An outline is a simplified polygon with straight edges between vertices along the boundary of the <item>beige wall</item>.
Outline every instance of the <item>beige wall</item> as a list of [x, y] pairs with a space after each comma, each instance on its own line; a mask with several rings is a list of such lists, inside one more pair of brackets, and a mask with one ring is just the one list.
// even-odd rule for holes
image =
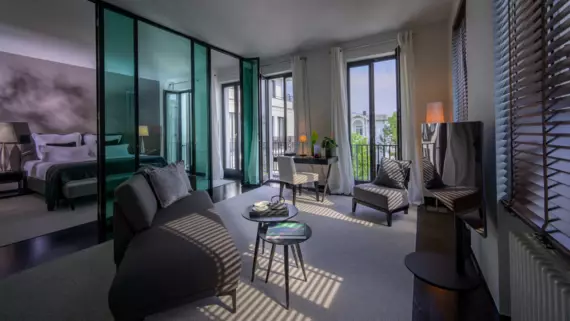
[[[428, 102], [443, 101], [446, 111], [451, 108], [450, 91], [450, 80], [451, 76], [449, 46], [449, 24], [446, 20], [438, 23], [411, 28], [414, 33], [415, 57], [415, 77], [416, 83], [415, 106], [417, 113], [417, 126], [425, 120], [425, 108]], [[333, 45], [299, 53], [299, 55], [307, 57], [307, 62], [311, 116], [311, 129], [316, 130], [320, 137], [330, 134], [331, 126], [330, 106], [331, 106], [330, 62], [329, 51]], [[345, 58], [349, 61], [387, 53], [394, 50], [397, 46], [396, 36], [398, 32], [388, 32], [336, 45], [344, 49]], [[286, 56], [262, 61], [262, 73], [268, 75], [287, 71], [291, 71], [290, 63], [286, 62], [290, 57]], [[363, 47], [355, 50], [350, 48], [362, 46]], [[367, 44], [375, 44], [371, 46], [363, 46]]]

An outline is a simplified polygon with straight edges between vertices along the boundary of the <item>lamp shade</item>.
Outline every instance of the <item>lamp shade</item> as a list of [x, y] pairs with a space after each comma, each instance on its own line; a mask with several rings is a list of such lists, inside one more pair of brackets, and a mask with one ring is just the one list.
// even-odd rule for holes
[[139, 126], [139, 137], [148, 137], [149, 135], [149, 130], [148, 126], [144, 125], [140, 125], [142, 126]]
[[303, 134], [301, 136], [300, 134], [299, 141], [301, 143], [305, 143], [307, 140], [307, 136]]
[[426, 113], [426, 123], [441, 123], [445, 122], [444, 117], [443, 103], [441, 102], [433, 102], [427, 104]]
[[19, 143], [18, 137], [15, 130], [13, 123], [5, 122], [4, 123], [0, 123], [0, 143], [12, 144], [16, 144]]

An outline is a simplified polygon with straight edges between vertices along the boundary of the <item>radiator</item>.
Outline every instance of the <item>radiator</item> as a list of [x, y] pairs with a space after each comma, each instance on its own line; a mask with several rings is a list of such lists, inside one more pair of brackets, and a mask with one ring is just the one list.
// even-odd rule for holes
[[509, 234], [510, 257], [511, 316], [512, 321], [570, 321], [570, 270], [566, 262], [562, 259], [552, 250], [548, 249], [531, 234]]

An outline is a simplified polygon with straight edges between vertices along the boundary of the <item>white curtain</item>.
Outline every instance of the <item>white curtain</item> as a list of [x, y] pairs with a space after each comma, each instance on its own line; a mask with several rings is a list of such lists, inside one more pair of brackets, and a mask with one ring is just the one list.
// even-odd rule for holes
[[411, 31], [398, 33], [398, 42], [400, 49], [400, 86], [402, 122], [402, 158], [405, 160], [411, 160], [412, 164], [410, 181], [408, 187], [408, 193], [409, 203], [417, 205], [423, 203], [423, 190], [420, 151], [419, 153], [420, 146], [418, 134], [418, 129], [419, 125], [416, 121], [417, 118], [414, 98], [415, 88], [414, 80], [413, 76], [414, 72], [414, 59], [413, 36]]
[[222, 105], [221, 96], [221, 86], [218, 80], [218, 76], [212, 72], [211, 83], [211, 122], [212, 144], [212, 180], [216, 180], [223, 179], [224, 174], [223, 171], [223, 166], [221, 148], [221, 116], [222, 112], [221, 103]]
[[332, 128], [331, 137], [334, 138], [339, 146], [338, 151], [339, 162], [332, 168], [331, 175], [329, 182], [332, 193], [350, 195], [354, 186], [354, 180], [351, 155], [348, 128], [348, 108], [347, 97], [346, 74], [346, 65], [341, 48], [337, 47], [333, 47], [330, 54], [331, 58], [331, 106]]
[[[310, 110], [309, 93], [307, 77], [307, 69], [306, 58], [298, 56], [294, 56], [292, 61], [293, 87], [293, 104], [295, 111], [295, 137], [299, 138], [302, 133], [310, 137], [311, 133], [310, 125], [311, 123]], [[305, 152], [308, 153], [309, 146], [305, 146]]]

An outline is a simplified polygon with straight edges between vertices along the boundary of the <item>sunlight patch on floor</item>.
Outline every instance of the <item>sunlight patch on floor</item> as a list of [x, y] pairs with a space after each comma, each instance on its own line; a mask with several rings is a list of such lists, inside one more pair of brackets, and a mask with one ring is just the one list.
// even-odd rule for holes
[[[305, 263], [305, 269], [307, 276], [307, 281], [305, 282], [301, 267], [296, 267], [291, 251], [290, 254], [289, 267], [289, 277], [290, 293], [303, 298], [317, 305], [329, 309], [343, 281], [343, 278]], [[269, 282], [285, 289], [284, 258], [283, 254], [275, 253], [274, 256], [270, 275]], [[269, 255], [270, 251], [266, 248], [265, 254], [258, 253], [256, 273], [256, 282], [264, 282], [266, 277], [269, 260]], [[250, 244], [250, 251], [243, 254], [253, 261], [253, 252], [254, 246]]]
[[240, 321], [263, 320], [288, 321], [310, 321], [311, 319], [293, 308], [287, 310], [278, 302], [252, 286], [241, 282], [238, 287], [237, 292], [237, 312], [233, 313], [227, 308], [232, 306], [232, 302], [230, 296], [223, 296], [219, 299], [227, 306], [215, 305], [209, 305], [197, 309], [206, 315], [210, 320], [221, 321]]

